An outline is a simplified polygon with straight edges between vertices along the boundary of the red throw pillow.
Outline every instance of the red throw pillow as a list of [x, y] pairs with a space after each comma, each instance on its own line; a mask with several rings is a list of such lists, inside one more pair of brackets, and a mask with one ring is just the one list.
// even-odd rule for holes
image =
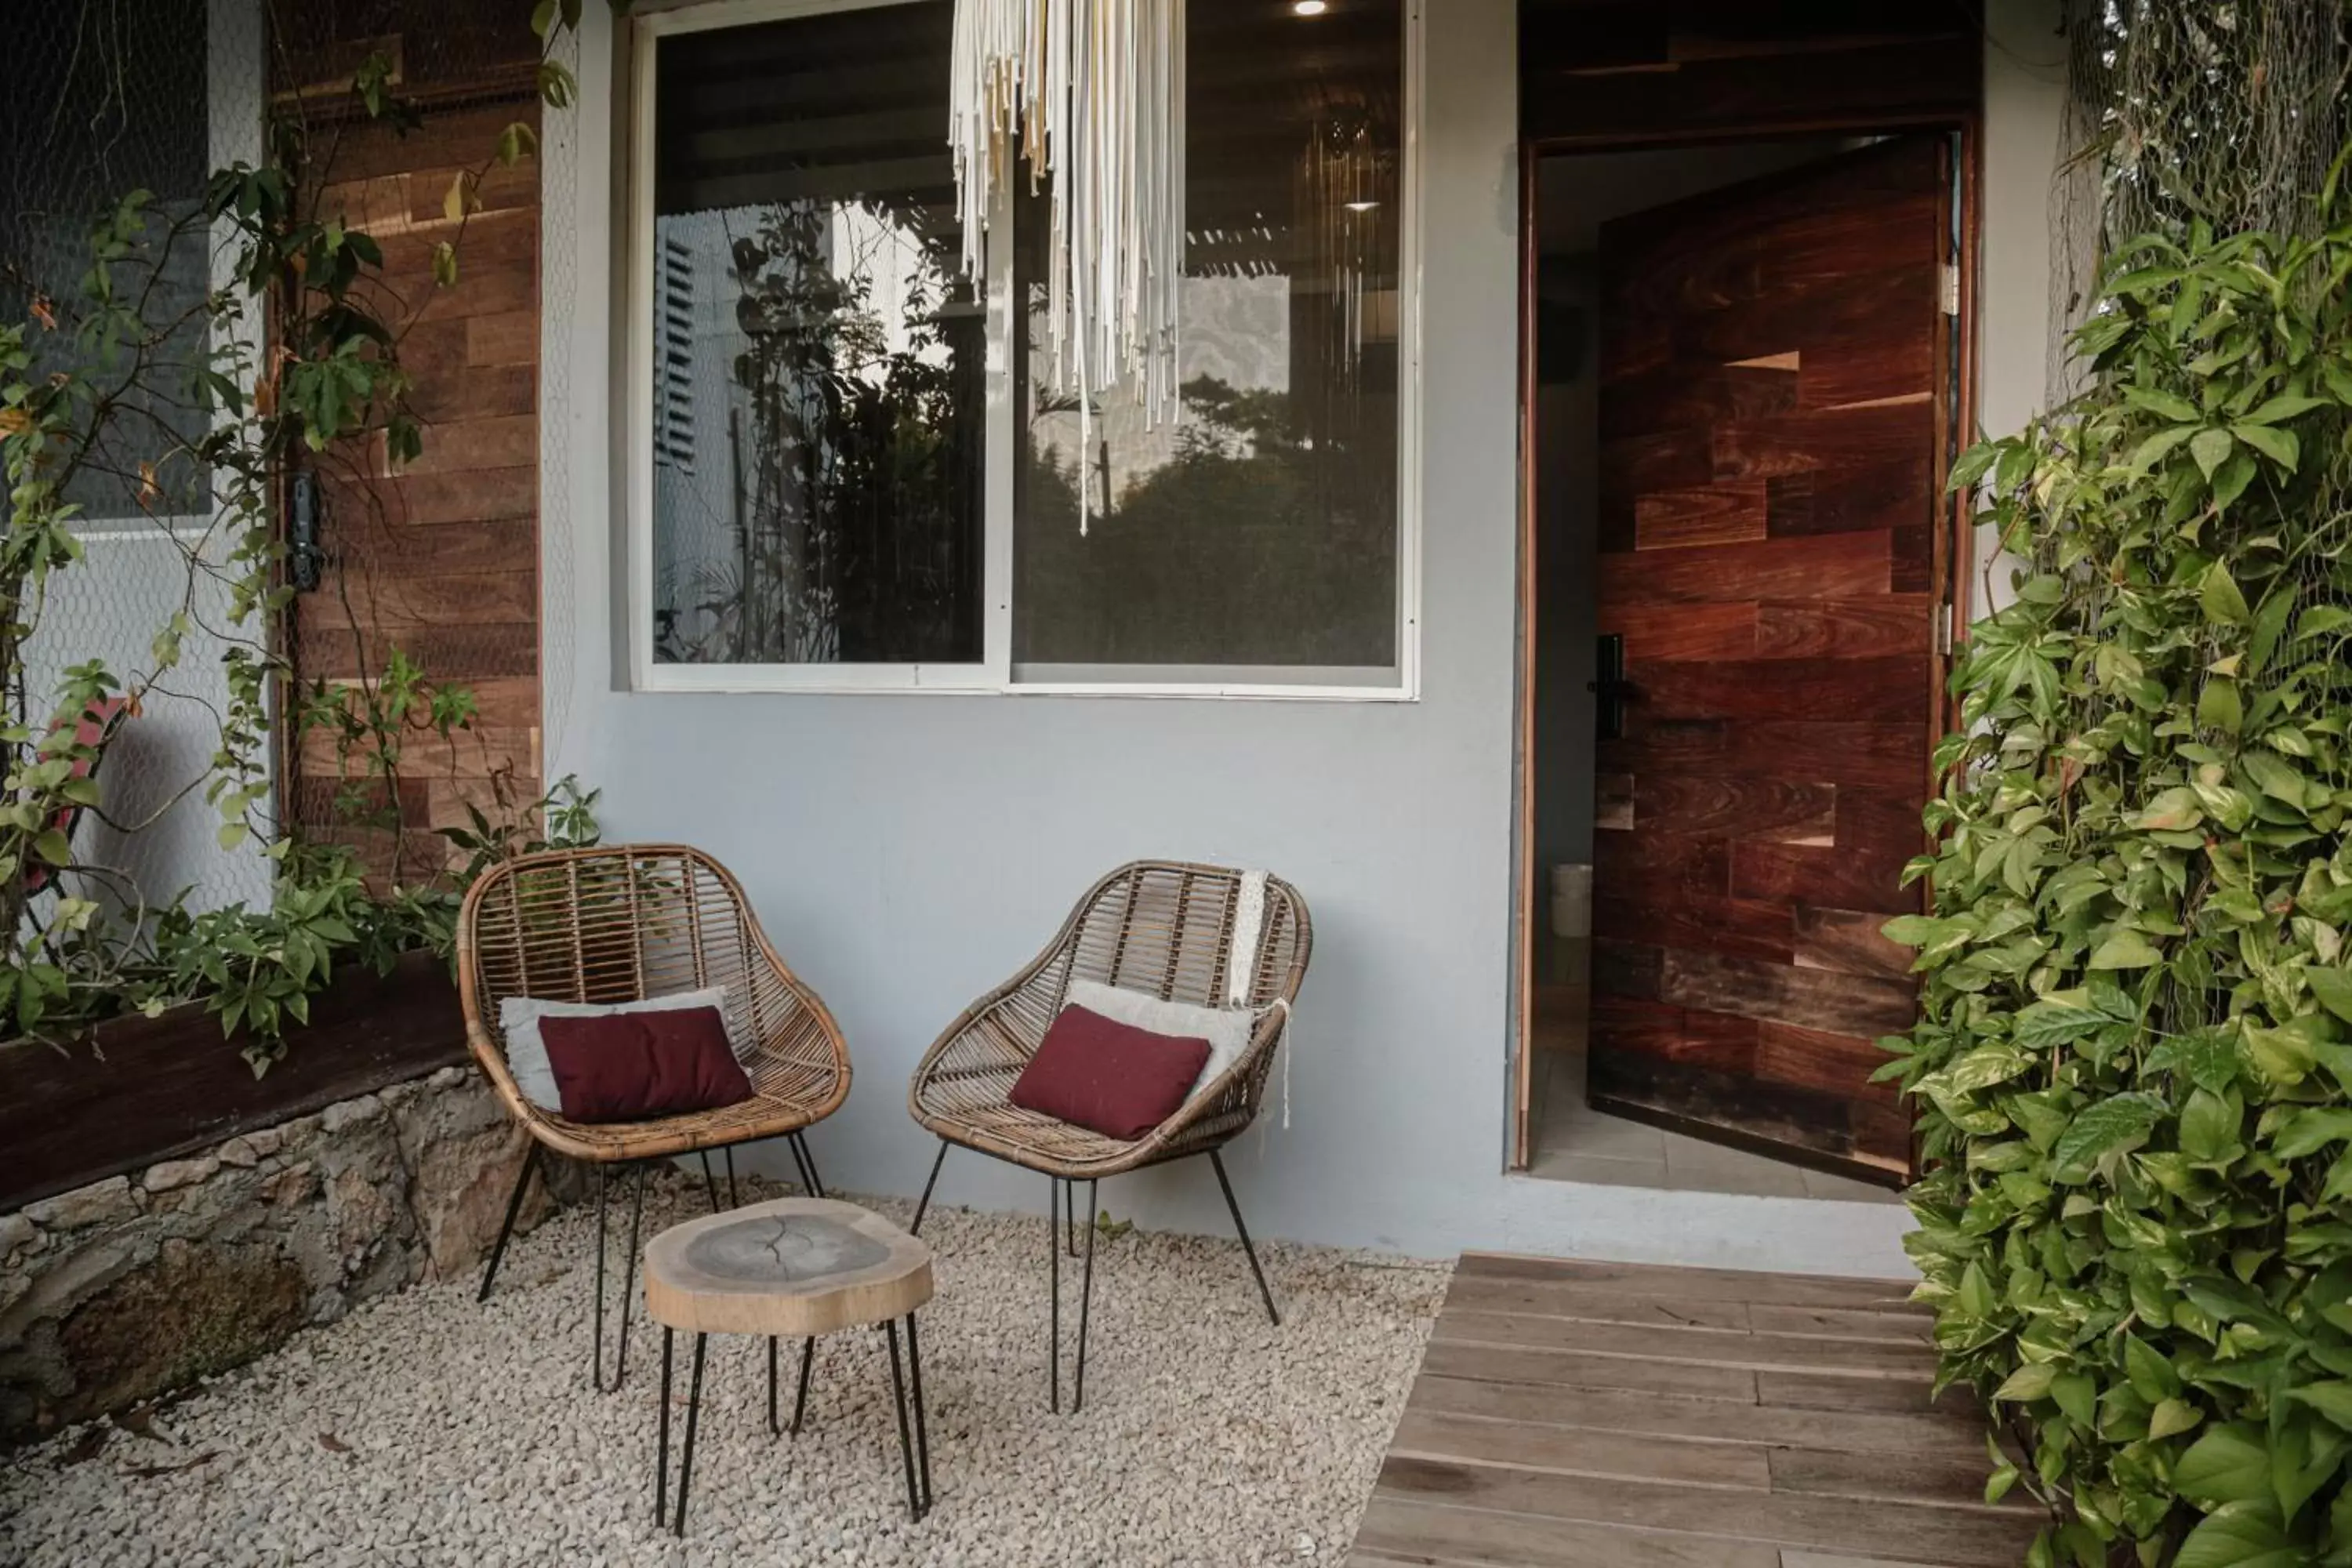
[[732, 1053], [719, 1009], [707, 1006], [582, 1017], [546, 1016], [539, 1026], [565, 1118], [582, 1123], [630, 1122], [715, 1109], [752, 1098], [752, 1086]]
[[1133, 1142], [1156, 1130], [1184, 1103], [1212, 1051], [1208, 1040], [1161, 1035], [1111, 1019], [1073, 1005], [1061, 1011], [1011, 1091], [1011, 1103], [1116, 1139]]

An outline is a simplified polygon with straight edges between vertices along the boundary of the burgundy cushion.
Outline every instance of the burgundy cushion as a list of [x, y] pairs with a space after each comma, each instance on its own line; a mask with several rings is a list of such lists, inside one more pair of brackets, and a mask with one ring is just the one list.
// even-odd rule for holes
[[1011, 1103], [1116, 1139], [1134, 1142], [1158, 1128], [1184, 1103], [1211, 1052], [1207, 1039], [1161, 1035], [1114, 1020], [1073, 1005], [1063, 1009], [1012, 1089]]
[[751, 1099], [752, 1086], [732, 1053], [719, 1009], [707, 1006], [582, 1017], [544, 1016], [539, 1028], [566, 1119], [584, 1123], [636, 1121], [714, 1109]]

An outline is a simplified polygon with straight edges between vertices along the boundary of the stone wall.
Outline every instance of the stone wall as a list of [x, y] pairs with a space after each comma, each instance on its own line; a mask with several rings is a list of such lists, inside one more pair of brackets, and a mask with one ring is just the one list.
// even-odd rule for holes
[[[334, 1321], [359, 1304], [415, 1282], [469, 1271], [493, 1245], [527, 1137], [470, 1068], [449, 1068], [126, 1176], [118, 1175], [0, 1215], [0, 1445], [112, 1411], [253, 1359], [304, 1327]], [[543, 1184], [534, 1183], [522, 1224], [536, 1224], [550, 1205]]]

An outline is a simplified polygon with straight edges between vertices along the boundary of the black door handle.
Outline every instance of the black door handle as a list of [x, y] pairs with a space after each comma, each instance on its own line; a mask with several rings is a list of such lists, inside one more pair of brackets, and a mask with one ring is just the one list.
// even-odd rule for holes
[[1588, 689], [1596, 695], [1596, 735], [1601, 742], [1623, 738], [1626, 702], [1636, 694], [1635, 685], [1625, 678], [1624, 640], [1621, 634], [1601, 634], [1596, 640], [1596, 679], [1588, 682]]

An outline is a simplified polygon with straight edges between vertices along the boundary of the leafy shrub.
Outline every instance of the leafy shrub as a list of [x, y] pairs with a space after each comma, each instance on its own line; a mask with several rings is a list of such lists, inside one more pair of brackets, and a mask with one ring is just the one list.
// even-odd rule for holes
[[2329, 180], [2326, 232], [2306, 241], [2255, 233], [2126, 246], [2077, 346], [2093, 371], [2085, 395], [2015, 437], [1976, 447], [1955, 468], [1955, 487], [1982, 483], [2006, 548], [2023, 561], [2014, 603], [1979, 627], [1953, 677], [1965, 723], [1937, 754], [1946, 792], [1927, 810], [1938, 849], [1912, 867], [1933, 881], [1932, 913], [1893, 923], [1925, 973], [1921, 1018], [1884, 1073], [1917, 1097], [1928, 1173], [1914, 1191], [1912, 1249], [1937, 1311], [1943, 1378], [1976, 1387], [2005, 1439], [1994, 1495], [2021, 1481], [2053, 1510], [2031, 1563], [2170, 1563], [2185, 1568], [2352, 1563], [2352, 861], [2343, 830], [2352, 794], [2352, 224], [2342, 222]]

